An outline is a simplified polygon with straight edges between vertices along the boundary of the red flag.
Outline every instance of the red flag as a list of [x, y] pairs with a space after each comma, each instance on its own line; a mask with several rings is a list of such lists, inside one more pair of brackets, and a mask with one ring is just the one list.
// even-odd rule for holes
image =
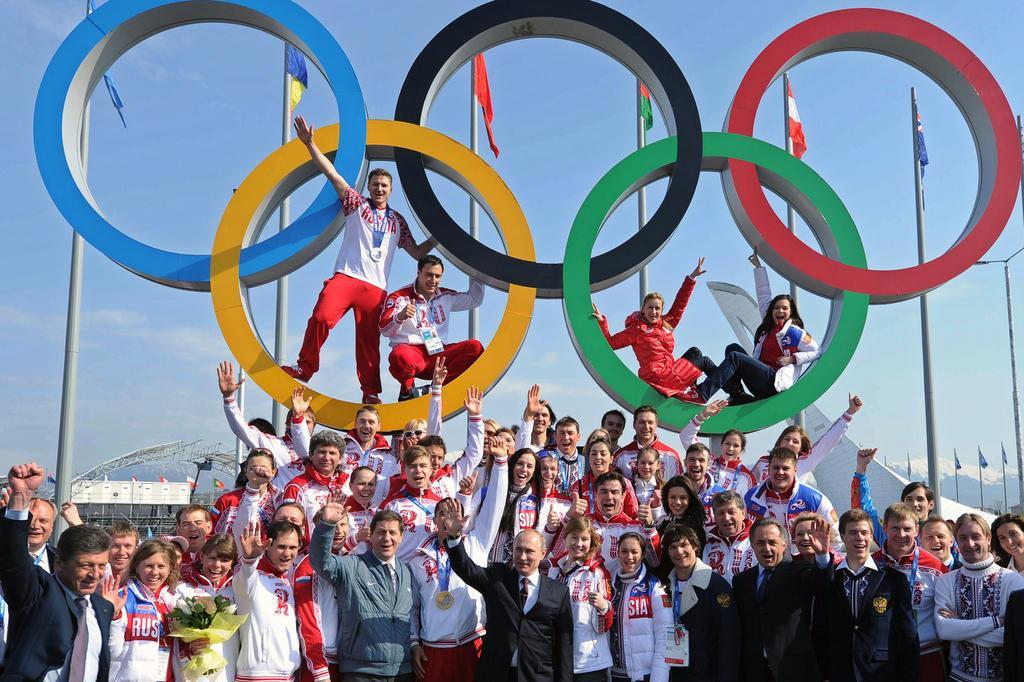
[[225, 489], [226, 487], [224, 483], [218, 479], [214, 478], [214, 486], [218, 489]]
[[191, 477], [187, 475], [186, 479], [189, 486], [191, 490], [196, 490], [197, 488], [197, 481]]
[[164, 483], [168, 483], [168, 480], [162, 475], [160, 475], [159, 478], [159, 482]]
[[138, 482], [139, 479], [135, 476], [137, 475], [132, 474], [131, 476], [131, 480], [134, 482]]
[[484, 116], [485, 126], [490, 148], [497, 159], [499, 150], [495, 142], [492, 128], [493, 110], [486, 67], [482, 52], [474, 57], [475, 78], [473, 86], [476, 99], [480, 105]]
[[799, 159], [803, 156], [807, 149], [806, 141], [802, 125], [790, 84], [787, 81], [787, 92], [789, 116], [788, 121], [788, 130], [790, 139], [792, 143], [792, 154]]

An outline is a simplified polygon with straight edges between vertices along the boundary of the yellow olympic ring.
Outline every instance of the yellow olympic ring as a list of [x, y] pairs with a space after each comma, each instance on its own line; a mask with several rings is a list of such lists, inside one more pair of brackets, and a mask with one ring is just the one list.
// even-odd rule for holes
[[[211, 255], [210, 292], [218, 325], [240, 367], [272, 398], [287, 405], [293, 389], [304, 386], [284, 373], [266, 350], [251, 324], [239, 272], [240, 251], [253, 237], [256, 228], [285, 194], [317, 173], [302, 143], [297, 138], [266, 157], [245, 179], [229, 201], [216, 232]], [[390, 160], [395, 147], [419, 152], [429, 159], [431, 169], [456, 183], [480, 201], [498, 227], [509, 256], [535, 262], [535, 252], [529, 227], [517, 200], [498, 174], [479, 156], [460, 143], [434, 130], [399, 121], [369, 120], [367, 131], [367, 158]], [[535, 288], [512, 285], [509, 289], [506, 307], [494, 336], [482, 354], [469, 369], [442, 389], [446, 418], [461, 411], [466, 388], [477, 385], [488, 391], [505, 373], [517, 355], [529, 325], [537, 293]], [[334, 398], [306, 388], [313, 396], [311, 405], [321, 423], [337, 428], [350, 428], [360, 404]], [[428, 396], [403, 402], [379, 405], [382, 431], [400, 430], [411, 419], [424, 417], [428, 409]], [[340, 127], [336, 124], [316, 130], [316, 143], [327, 155], [338, 149]]]

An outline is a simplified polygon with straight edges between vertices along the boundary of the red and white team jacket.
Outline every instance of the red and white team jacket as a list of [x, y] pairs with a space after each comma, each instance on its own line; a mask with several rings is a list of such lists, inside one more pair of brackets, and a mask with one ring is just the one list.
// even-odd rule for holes
[[641, 680], [652, 673], [656, 640], [673, 621], [671, 603], [665, 590], [655, 576], [649, 573], [646, 566], [641, 565], [635, 576], [627, 578], [618, 573], [613, 578], [613, 602], [614, 617], [613, 628], [619, 633], [617, 639], [620, 650], [613, 653], [613, 660], [617, 658], [624, 663], [629, 680]]
[[[448, 343], [448, 325], [453, 312], [470, 310], [477, 307], [483, 302], [485, 286], [475, 279], [471, 278], [468, 292], [461, 292], [441, 287], [428, 302], [415, 288], [414, 283], [390, 293], [385, 301], [379, 322], [379, 328], [381, 335], [389, 338], [391, 347], [405, 344], [424, 345], [421, 329], [433, 327], [442, 343]], [[410, 304], [416, 308], [416, 316], [400, 322], [396, 314]]]
[[378, 433], [368, 448], [364, 450], [355, 435], [353, 430], [345, 434], [346, 448], [339, 467], [343, 473], [345, 486], [348, 494], [347, 479], [353, 470], [361, 466], [367, 466], [376, 472], [379, 479], [386, 479], [401, 471], [397, 460], [391, 452], [391, 448], [384, 437]]
[[[593, 513], [596, 509], [597, 504], [594, 483], [595, 479], [592, 472], [588, 470], [584, 477], [574, 485], [572, 487], [570, 493], [574, 491], [579, 495], [580, 499], [586, 500], [588, 504], [588, 513]], [[636, 518], [638, 510], [638, 501], [632, 485], [629, 480], [626, 480], [623, 505], [623, 512], [631, 517]], [[542, 517], [541, 521], [546, 523], [546, 517]]]
[[[215, 503], [210, 513], [213, 524], [213, 533], [221, 533], [232, 535], [235, 522], [238, 515], [238, 509], [244, 498], [247, 488], [243, 486], [222, 495]], [[271, 482], [263, 493], [249, 502], [251, 508], [257, 510], [257, 515], [265, 536], [273, 517], [279, 492]], [[248, 518], [252, 515], [250, 512], [244, 515]]]
[[290, 571], [283, 573], [276, 570], [265, 557], [261, 557], [258, 564], [241, 559], [232, 581], [239, 613], [249, 615], [240, 628], [240, 648], [236, 669], [236, 682], [282, 682], [290, 680], [301, 664], [300, 645], [295, 609], [295, 601]]
[[302, 459], [308, 455], [309, 432], [306, 430], [304, 417], [288, 425], [288, 432], [283, 437], [273, 436], [262, 432], [246, 423], [238, 407], [234, 395], [224, 399], [224, 412], [232, 433], [249, 449], [266, 449], [272, 453], [277, 469], [277, 474], [273, 482], [279, 491], [292, 479], [303, 471]]
[[[613, 575], [619, 571], [618, 550], [618, 540], [621, 535], [627, 532], [634, 532], [639, 534], [647, 540], [649, 556], [655, 557], [660, 556], [660, 539], [655, 527], [646, 527], [639, 521], [622, 512], [610, 518], [606, 518], [601, 512], [584, 515], [592, 521], [595, 531], [602, 537], [601, 552], [605, 568]], [[561, 557], [567, 552], [564, 544], [564, 529], [568, 518], [565, 517], [550, 546], [549, 555]]]
[[757, 561], [749, 539], [749, 534], [752, 523], [748, 518], [744, 523], [742, 530], [732, 537], [723, 535], [716, 524], [706, 531], [707, 539], [704, 549], [702, 560], [715, 572], [722, 576], [731, 585], [733, 577], [738, 573], [756, 565]]
[[110, 680], [136, 681], [165, 680], [170, 672], [171, 647], [173, 643], [167, 636], [169, 630], [168, 615], [174, 607], [175, 591], [164, 586], [155, 594], [136, 579], [130, 579], [126, 587], [127, 598], [120, 617], [111, 622], [109, 641], [110, 655]]
[[404, 532], [396, 556], [398, 561], [407, 563], [430, 534], [436, 531], [433, 521], [434, 508], [441, 498], [430, 490], [419, 491], [405, 485], [391, 495], [381, 505], [380, 510], [391, 510], [399, 514], [403, 520]]
[[321, 474], [313, 468], [311, 464], [307, 464], [304, 473], [294, 478], [283, 491], [279, 504], [296, 503], [302, 507], [305, 513], [306, 521], [303, 540], [308, 545], [310, 535], [314, 526], [313, 517], [325, 504], [330, 494], [341, 491], [348, 477], [346, 474], [338, 474], [328, 477]]
[[[672, 477], [683, 473], [682, 461], [677, 451], [666, 444], [656, 437], [650, 446], [659, 452], [659, 467], [663, 480], [667, 481]], [[613, 460], [613, 466], [618, 469], [629, 481], [635, 477], [636, 469], [635, 463], [638, 453], [643, 447], [635, 439], [615, 452]]]
[[916, 617], [921, 654], [940, 650], [942, 646], [935, 624], [935, 586], [939, 577], [950, 571], [938, 558], [916, 546], [913, 553], [897, 559], [887, 553], [883, 547], [871, 555], [877, 565], [890, 567], [904, 574], [911, 583], [911, 603]]
[[[412, 612], [411, 639], [435, 648], [453, 648], [485, 635], [485, 607], [482, 594], [468, 587], [451, 569], [445, 541], [433, 533], [422, 542], [408, 563], [416, 586], [420, 593], [420, 609]], [[496, 460], [493, 465], [490, 483], [493, 494], [489, 494], [477, 511], [474, 526], [461, 540], [470, 559], [479, 565], [486, 565], [489, 551], [497, 536], [508, 483], [508, 460]], [[454, 603], [448, 610], [439, 609], [435, 600], [446, 582], [447, 591], [451, 592]]]
[[307, 554], [296, 565], [293, 572], [293, 585], [295, 605], [298, 618], [300, 636], [303, 644], [302, 653], [306, 667], [316, 682], [328, 682], [330, 678], [328, 664], [337, 662], [337, 641], [339, 626], [339, 615], [335, 590], [331, 583], [316, 575], [313, 570]]
[[372, 502], [364, 507], [354, 496], [349, 496], [346, 501], [345, 506], [348, 512], [348, 537], [346, 541], [346, 547], [349, 554], [361, 554], [369, 548], [367, 542], [357, 543], [356, 537], [362, 529], [369, 530], [372, 519], [379, 509]]
[[[613, 624], [614, 612], [611, 606], [612, 596], [611, 575], [604, 565], [602, 557], [598, 555], [581, 564], [564, 555], [553, 559], [548, 576], [565, 584], [568, 588], [574, 624], [573, 638], [574, 648], [574, 675], [610, 668], [613, 664], [608, 634]], [[590, 593], [598, 593], [609, 602], [607, 611], [602, 613], [588, 601]]]
[[[815, 469], [836, 446], [845, 434], [853, 417], [848, 412], [844, 412], [814, 444], [809, 452], [798, 454], [797, 469], [798, 478], [802, 481]], [[770, 456], [766, 454], [759, 458], [751, 469], [755, 479], [759, 483], [767, 479], [769, 475], [769, 462]]]
[[[199, 566], [194, 564], [187, 580], [178, 584], [176, 590], [176, 598], [195, 597], [212, 597], [220, 596], [236, 602], [231, 576], [225, 576], [219, 585], [214, 585], [201, 571]], [[235, 666], [239, 650], [239, 635], [237, 631], [228, 641], [218, 644], [211, 644], [210, 648], [224, 656], [227, 661], [225, 668], [215, 676], [207, 676], [202, 679], [209, 682], [234, 682], [236, 673]], [[174, 653], [172, 659], [172, 666], [176, 682], [186, 682], [184, 668], [190, 660], [186, 646], [180, 639], [174, 638]]]
[[[771, 489], [769, 482], [765, 481], [749, 491], [744, 497], [748, 518], [753, 522], [762, 517], [769, 516], [782, 524], [792, 533], [792, 520], [801, 512], [814, 512], [819, 514], [832, 526], [831, 543], [833, 553], [842, 553], [843, 547], [838, 529], [838, 516], [831, 502], [824, 494], [813, 487], [796, 482], [788, 492], [778, 493]], [[798, 554], [795, 542], [791, 547], [791, 553]]]

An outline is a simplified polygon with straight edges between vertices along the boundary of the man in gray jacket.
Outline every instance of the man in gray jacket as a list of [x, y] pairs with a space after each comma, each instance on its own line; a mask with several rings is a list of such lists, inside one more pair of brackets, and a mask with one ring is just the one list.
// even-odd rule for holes
[[330, 499], [323, 509], [320, 520], [315, 527], [310, 545], [310, 562], [316, 573], [333, 584], [337, 593], [339, 625], [337, 651], [342, 682], [412, 682], [412, 664], [409, 652], [411, 643], [411, 613], [419, 604], [419, 591], [415, 589], [409, 567], [396, 561], [396, 553], [403, 536], [403, 521], [397, 513], [387, 510], [378, 512], [370, 522], [370, 550], [362, 554], [339, 557], [330, 552], [336, 525], [347, 512], [340, 500]]

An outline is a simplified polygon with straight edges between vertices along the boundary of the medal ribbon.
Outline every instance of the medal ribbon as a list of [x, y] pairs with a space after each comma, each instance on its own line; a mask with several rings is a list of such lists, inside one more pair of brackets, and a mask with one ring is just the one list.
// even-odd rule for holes
[[440, 540], [435, 540], [435, 553], [438, 575], [438, 579], [439, 587], [442, 592], [449, 592], [451, 569], [451, 564], [446, 551], [444, 554], [445, 561], [442, 563], [442, 553], [440, 544]]
[[377, 208], [368, 202], [367, 204], [370, 215], [369, 223], [371, 228], [373, 244], [374, 248], [378, 248], [385, 251], [390, 235], [389, 227], [391, 216], [391, 209], [386, 206], [381, 217]]
[[423, 505], [420, 501], [410, 494], [411, 493], [406, 492], [405, 497], [423, 511], [428, 521], [431, 519], [432, 514], [427, 507]]

